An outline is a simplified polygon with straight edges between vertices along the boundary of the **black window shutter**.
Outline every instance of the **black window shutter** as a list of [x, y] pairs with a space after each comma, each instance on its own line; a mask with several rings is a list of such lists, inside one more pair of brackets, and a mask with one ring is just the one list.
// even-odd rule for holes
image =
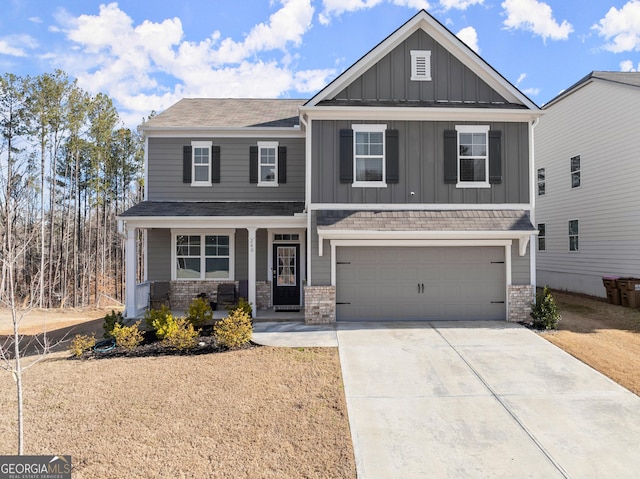
[[287, 147], [278, 147], [278, 183], [282, 184], [286, 183], [287, 178], [286, 174], [287, 166]]
[[502, 182], [501, 139], [501, 131], [497, 130], [489, 130], [489, 184], [499, 184]]
[[258, 146], [251, 146], [250, 149], [250, 183], [258, 183]]
[[457, 140], [458, 136], [456, 130], [444, 130], [444, 182], [456, 184], [458, 179], [457, 168], [458, 153], [457, 150]]
[[185, 145], [183, 148], [183, 183], [192, 183], [192, 147], [189, 145]]
[[212, 166], [211, 179], [212, 183], [220, 183], [221, 158], [221, 153], [219, 144], [212, 146]]
[[386, 183], [395, 184], [399, 183], [399, 130], [387, 130], [386, 133], [386, 175]]
[[340, 130], [340, 183], [353, 183], [353, 130], [349, 129]]

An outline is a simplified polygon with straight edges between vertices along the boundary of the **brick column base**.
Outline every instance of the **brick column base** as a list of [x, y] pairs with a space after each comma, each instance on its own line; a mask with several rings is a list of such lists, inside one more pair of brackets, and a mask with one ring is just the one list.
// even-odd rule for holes
[[256, 297], [257, 309], [268, 309], [272, 307], [271, 298], [271, 281], [256, 281]]
[[512, 285], [508, 287], [508, 315], [507, 320], [511, 322], [524, 322], [530, 320], [531, 304], [534, 299], [534, 288], [530, 285]]
[[333, 286], [304, 286], [305, 315], [305, 323], [313, 324], [336, 323], [336, 288]]

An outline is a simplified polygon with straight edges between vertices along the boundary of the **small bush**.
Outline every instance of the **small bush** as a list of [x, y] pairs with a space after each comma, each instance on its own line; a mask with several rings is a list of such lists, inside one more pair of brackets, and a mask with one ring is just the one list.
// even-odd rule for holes
[[538, 329], [557, 329], [557, 323], [562, 319], [557, 305], [548, 287], [545, 286], [542, 293], [536, 296], [536, 302], [531, 304], [532, 310], [530, 315], [533, 319], [533, 326]]
[[84, 351], [92, 349], [95, 345], [96, 341], [94, 333], [92, 333], [91, 336], [77, 334], [72, 340], [68, 349], [74, 356], [78, 357], [82, 355]]
[[123, 312], [116, 312], [112, 309], [111, 313], [105, 316], [103, 325], [104, 335], [105, 338], [113, 338], [112, 332], [116, 324], [120, 324], [122, 326], [124, 322]]
[[138, 329], [141, 322], [140, 320], [131, 326], [123, 326], [116, 323], [116, 324], [112, 332], [114, 338], [117, 346], [122, 347], [125, 349], [130, 350], [134, 349], [142, 343], [143, 339], [143, 333]]
[[231, 349], [239, 347], [249, 342], [252, 334], [252, 325], [249, 315], [244, 311], [240, 309], [236, 309], [229, 312], [227, 317], [217, 322], [214, 328], [214, 335], [217, 341], [223, 346]]
[[163, 304], [160, 309], [152, 309], [147, 311], [144, 316], [145, 322], [147, 326], [155, 331], [157, 336], [161, 339], [163, 338], [158, 334], [158, 330], [165, 330], [168, 318], [172, 316], [170, 309]]
[[206, 321], [211, 321], [213, 317], [213, 312], [211, 309], [209, 304], [205, 298], [195, 298], [190, 304], [188, 308], [187, 315], [186, 319], [195, 327], [199, 327], [203, 325]]
[[167, 328], [164, 334], [163, 343], [177, 350], [182, 350], [192, 348], [196, 345], [196, 339], [198, 336], [200, 331], [195, 329], [193, 324], [187, 318], [174, 318], [170, 316], [171, 320], [167, 321]]
[[252, 316], [252, 307], [250, 303], [244, 298], [240, 297], [238, 301], [235, 305], [231, 306], [228, 307], [228, 311], [230, 312], [238, 310], [242, 311], [247, 314], [250, 319]]

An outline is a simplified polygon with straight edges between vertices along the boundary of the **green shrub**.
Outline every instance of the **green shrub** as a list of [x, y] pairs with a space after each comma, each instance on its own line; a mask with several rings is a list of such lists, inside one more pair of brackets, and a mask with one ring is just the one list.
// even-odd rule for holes
[[533, 326], [538, 329], [557, 329], [557, 323], [562, 319], [557, 305], [554, 298], [549, 290], [548, 286], [545, 286], [542, 293], [537, 295], [536, 300], [531, 306], [532, 310], [530, 315], [533, 319]]
[[227, 317], [217, 322], [214, 328], [214, 335], [217, 341], [223, 346], [231, 349], [239, 347], [249, 342], [252, 334], [252, 325], [249, 315], [244, 311], [240, 309], [236, 309], [229, 312]]
[[206, 321], [211, 321], [213, 317], [213, 313], [208, 302], [205, 298], [195, 298], [190, 304], [188, 308], [187, 315], [186, 319], [195, 327], [199, 327], [203, 325]]
[[112, 309], [111, 313], [105, 316], [103, 325], [104, 335], [105, 338], [113, 338], [112, 332], [116, 324], [124, 325], [124, 321], [123, 312], [116, 312]]
[[251, 319], [252, 315], [252, 307], [250, 303], [244, 298], [240, 297], [238, 301], [235, 305], [231, 306], [228, 307], [228, 311], [230, 312], [238, 310], [245, 312]]
[[162, 339], [158, 334], [158, 329], [162, 330], [166, 329], [167, 318], [171, 316], [171, 311], [166, 305], [162, 305], [160, 309], [151, 309], [146, 312], [144, 316], [145, 322], [148, 328], [150, 328], [154, 330], [160, 339]]
[[193, 324], [187, 318], [174, 318], [170, 316], [171, 319], [167, 321], [167, 327], [163, 334], [164, 336], [163, 343], [177, 350], [182, 350], [192, 348], [196, 345], [196, 339], [198, 336], [200, 331], [195, 329]]
[[123, 326], [117, 323], [116, 324], [112, 332], [114, 338], [116, 342], [116, 345], [128, 350], [134, 349], [142, 343], [143, 339], [142, 332], [139, 330], [140, 320], [131, 326]]
[[70, 344], [68, 349], [74, 356], [78, 357], [82, 355], [84, 351], [89, 350], [95, 346], [96, 342], [94, 333], [92, 333], [91, 336], [85, 335], [76, 334]]

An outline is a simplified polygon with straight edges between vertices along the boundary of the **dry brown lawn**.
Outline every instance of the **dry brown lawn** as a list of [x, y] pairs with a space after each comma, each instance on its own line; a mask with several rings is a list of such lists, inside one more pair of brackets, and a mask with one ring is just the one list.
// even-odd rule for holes
[[558, 325], [558, 332], [544, 332], [541, 336], [607, 376], [636, 394], [640, 396], [640, 310], [609, 304], [604, 300], [586, 296], [552, 291], [560, 308], [562, 318]]
[[[54, 353], [50, 358], [27, 371], [25, 379], [25, 454], [71, 454], [74, 478], [354, 478], [356, 474], [337, 349], [295, 349], [255, 347], [250, 349], [208, 355], [86, 360], [68, 360], [65, 352]], [[16, 454], [15, 387], [10, 375], [0, 371], [0, 454]]]

